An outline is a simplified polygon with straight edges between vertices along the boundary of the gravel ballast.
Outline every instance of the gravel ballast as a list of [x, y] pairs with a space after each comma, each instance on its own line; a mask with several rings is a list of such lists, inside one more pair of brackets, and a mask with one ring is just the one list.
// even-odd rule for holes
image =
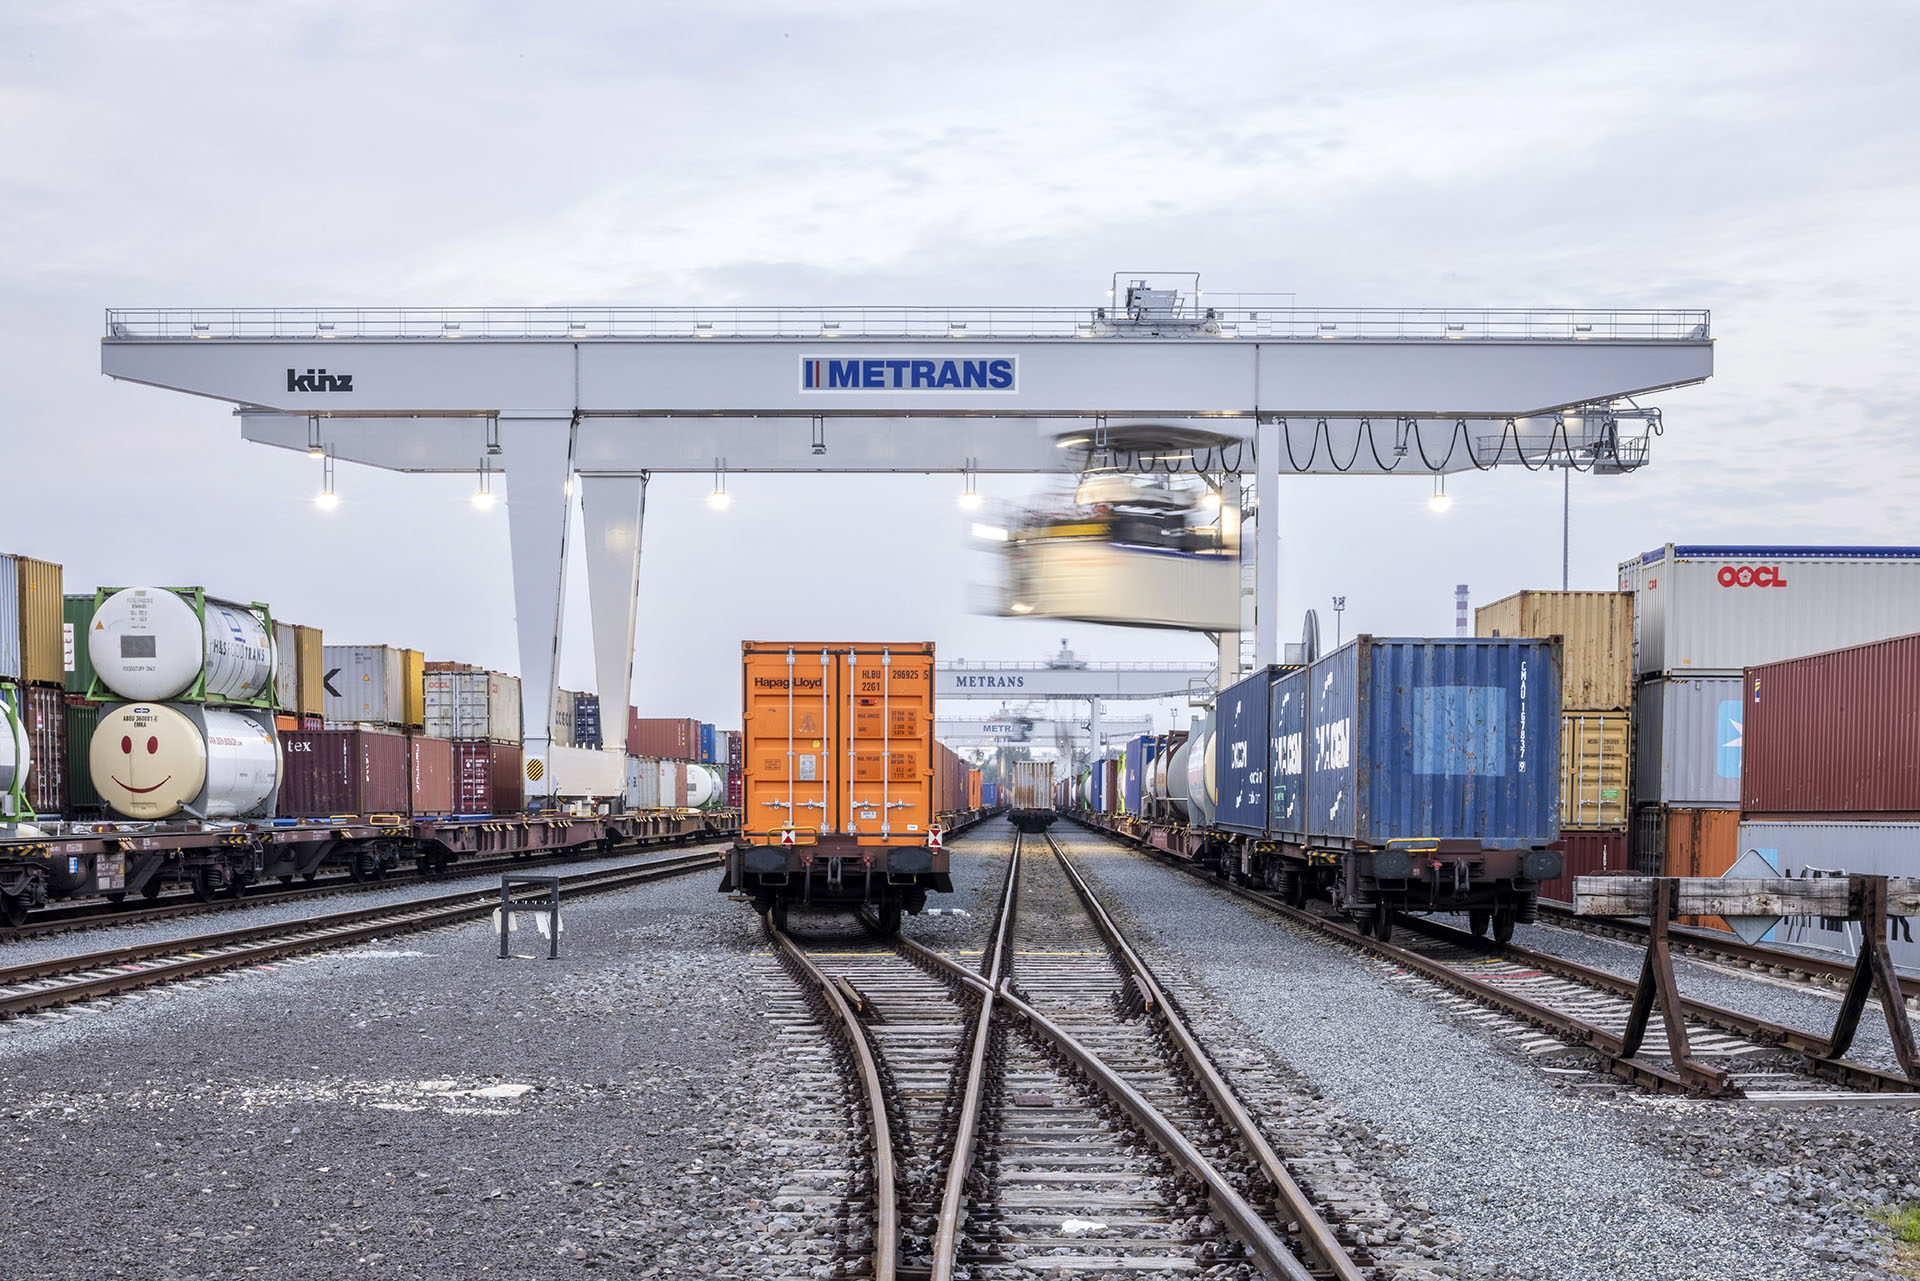
[[1250, 1034], [1367, 1131], [1382, 1166], [1457, 1239], [1436, 1262], [1464, 1277], [1726, 1278], [1831, 1281], [1887, 1276], [1888, 1250], [1863, 1211], [1876, 1202], [1920, 1199], [1920, 1115], [1908, 1109], [1760, 1108], [1744, 1103], [1654, 1099], [1595, 1081], [1591, 1073], [1551, 1074], [1526, 1058], [1511, 1040], [1448, 1019], [1420, 985], [1394, 978], [1389, 967], [1303, 932], [1188, 875], [1069, 824], [1056, 832], [1158, 962], [1180, 967], [1236, 1014]]

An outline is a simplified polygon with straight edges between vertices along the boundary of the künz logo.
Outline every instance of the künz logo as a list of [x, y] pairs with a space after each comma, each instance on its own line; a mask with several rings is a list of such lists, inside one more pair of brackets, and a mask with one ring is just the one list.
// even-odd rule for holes
[[351, 392], [353, 388], [353, 374], [330, 374], [326, 369], [309, 369], [302, 373], [290, 367], [287, 372], [287, 392]]

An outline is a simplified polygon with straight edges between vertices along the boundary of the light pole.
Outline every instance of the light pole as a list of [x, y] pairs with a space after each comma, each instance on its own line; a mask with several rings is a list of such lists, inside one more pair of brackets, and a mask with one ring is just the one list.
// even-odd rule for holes
[[1569, 590], [1570, 507], [1570, 477], [1572, 468], [1570, 459], [1568, 465], [1563, 467], [1563, 557], [1562, 590]]
[[1340, 647], [1342, 635], [1342, 617], [1346, 604], [1346, 598], [1342, 596], [1334, 596], [1331, 601], [1336, 617], [1336, 649]]

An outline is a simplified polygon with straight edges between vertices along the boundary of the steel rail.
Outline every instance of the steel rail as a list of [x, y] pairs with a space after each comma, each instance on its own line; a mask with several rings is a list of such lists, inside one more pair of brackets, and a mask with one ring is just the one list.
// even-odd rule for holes
[[[1683, 1016], [1766, 1045], [1781, 1045], [1804, 1054], [1815, 1073], [1852, 1086], [1890, 1092], [1912, 1092], [1918, 1087], [1903, 1074], [1823, 1054], [1829, 1043], [1827, 1034], [1813, 1033], [1682, 995], [1679, 1000]], [[1637, 980], [1566, 958], [1511, 943], [1497, 944], [1435, 921], [1402, 916], [1400, 924], [1418, 934], [1476, 952], [1518, 962], [1565, 979], [1631, 999], [1637, 989]]]
[[837, 987], [786, 933], [774, 926], [769, 913], [762, 919], [767, 932], [783, 955], [817, 988], [834, 1013], [858, 1065], [861, 1088], [867, 1107], [874, 1168], [875, 1226], [872, 1281], [894, 1281], [899, 1253], [899, 1214], [896, 1171], [891, 1129], [877, 1058], [858, 1016]]
[[[120, 904], [84, 902], [37, 909], [20, 926], [0, 926], [0, 942], [75, 930], [87, 930], [221, 912], [240, 907], [272, 904], [333, 893], [350, 894], [411, 883], [428, 883], [430, 879], [413, 868], [402, 867], [376, 880], [356, 881], [344, 873], [293, 886], [262, 887], [243, 895], [181, 901], [181, 896], [152, 901], [146, 906], [124, 907]], [[611, 851], [588, 854], [578, 848], [527, 857], [506, 857], [450, 866], [446, 879], [486, 875], [506, 869], [521, 870], [581, 859], [614, 857], [623, 852], [641, 854], [656, 852], [655, 847], [633, 845]], [[687, 843], [724, 848], [722, 840]]]
[[[91, 975], [74, 981], [0, 996], [0, 1016], [11, 1016], [332, 947], [376, 937], [429, 928], [489, 914], [500, 904], [499, 891], [473, 891], [347, 912], [281, 922], [28, 963], [0, 970], [0, 986], [71, 974]], [[563, 895], [620, 888], [713, 867], [712, 857], [703, 854], [652, 863], [643, 867], [587, 873], [561, 881]], [[177, 961], [132, 970], [119, 968], [151, 957], [179, 955]]]
[[[1149, 1012], [1156, 1015], [1209, 1099], [1274, 1188], [1278, 1210], [1284, 1220], [1298, 1221], [1303, 1241], [1322, 1272], [1345, 1281], [1362, 1281], [1362, 1275], [1340, 1244], [1331, 1227], [1325, 1223], [1203, 1048], [1148, 966], [1097, 899], [1079, 871], [1050, 834], [1042, 835], [1104, 938], [1149, 997]], [[1304, 1279], [1307, 1275], [1288, 1254], [1286, 1277]]]
[[1023, 835], [1016, 830], [994, 935], [983, 961], [984, 987], [977, 989], [980, 1003], [964, 1093], [942, 1195], [932, 1256], [931, 1281], [953, 1281], [957, 1258], [960, 1225], [966, 1209], [966, 1180], [972, 1168], [986, 1072], [986, 1061], [992, 1037], [998, 986], [1005, 967], [1005, 958], [1017, 902], [1017, 886], [1021, 867]]
[[[984, 994], [991, 992], [997, 1002], [1073, 1062], [1100, 1091], [1118, 1104], [1168, 1157], [1206, 1188], [1213, 1213], [1234, 1237], [1244, 1244], [1267, 1275], [1289, 1281], [1312, 1281], [1313, 1274], [1304, 1268], [1278, 1233], [1184, 1134], [1101, 1057], [1016, 994], [1010, 976], [1002, 973], [993, 987], [971, 971], [919, 943], [902, 938], [895, 944], [934, 970]], [[1338, 1260], [1347, 1257], [1301, 1194], [1301, 1224], [1319, 1223]], [[1001, 920], [1008, 926], [1001, 937], [1009, 936], [1016, 881], [1010, 874]], [[1358, 1271], [1333, 1272], [1342, 1279], [1360, 1277]], [[954, 1180], [950, 1167], [949, 1190]]]
[[[1833, 960], [1745, 942], [1733, 937], [1708, 934], [1669, 924], [1667, 938], [1673, 950], [1713, 956], [1724, 956], [1751, 967], [1786, 971], [1809, 979], [1827, 980], [1843, 987], [1852, 977], [1855, 968], [1853, 960]], [[1638, 940], [1645, 940], [1649, 930], [1643, 922], [1629, 918], [1577, 917], [1570, 908], [1542, 900], [1541, 907], [1558, 926], [1602, 935], [1623, 934]], [[1910, 1000], [1920, 999], [1920, 977], [1899, 974], [1898, 979], [1903, 998]]]

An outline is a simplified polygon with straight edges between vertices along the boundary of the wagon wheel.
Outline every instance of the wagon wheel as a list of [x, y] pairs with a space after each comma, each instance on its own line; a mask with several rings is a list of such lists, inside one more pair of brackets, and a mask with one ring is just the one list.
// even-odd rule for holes
[[1492, 917], [1492, 911], [1484, 909], [1471, 909], [1468, 913], [1468, 917], [1470, 932], [1477, 937], [1485, 937], [1487, 933]]
[[194, 897], [201, 902], [211, 902], [223, 886], [217, 882], [211, 868], [204, 866], [196, 866], [191, 873], [191, 887]]
[[24, 923], [28, 914], [28, 909], [24, 900], [14, 896], [0, 897], [0, 922], [9, 927], [18, 927]]
[[1382, 942], [1390, 941], [1393, 928], [1394, 907], [1389, 900], [1382, 899], [1376, 903], [1373, 914], [1373, 935]]
[[159, 877], [155, 875], [148, 880], [141, 888], [141, 893], [144, 898], [150, 901], [158, 899], [163, 891], [163, 885]]
[[1492, 933], [1494, 941], [1499, 944], [1509, 943], [1513, 937], [1516, 921], [1516, 910], [1511, 907], [1501, 907], [1494, 910], [1492, 921]]

